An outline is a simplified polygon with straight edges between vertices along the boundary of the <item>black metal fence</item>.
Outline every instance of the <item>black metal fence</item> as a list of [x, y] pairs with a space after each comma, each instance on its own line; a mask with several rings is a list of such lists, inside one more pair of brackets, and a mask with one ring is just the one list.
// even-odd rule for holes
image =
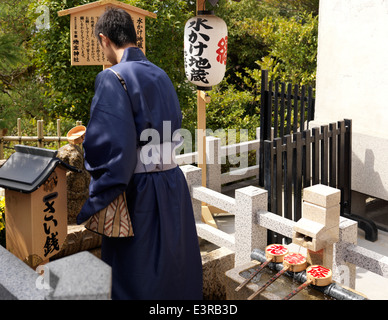
[[[259, 178], [259, 186], [263, 187], [268, 190], [269, 195], [268, 210], [275, 213], [296, 221], [301, 218], [302, 206], [302, 192], [303, 188], [319, 183], [331, 186], [341, 190], [341, 215], [357, 221], [360, 228], [364, 230], [366, 239], [372, 241], [377, 240], [377, 228], [374, 222], [351, 213], [351, 179], [352, 143], [351, 120], [345, 120], [315, 128], [309, 129], [309, 122], [314, 120], [315, 108], [315, 101], [312, 88], [308, 87], [268, 81], [268, 70], [262, 70], [261, 77], [261, 117], [259, 161], [260, 165]], [[269, 231], [268, 243], [274, 243], [280, 240], [280, 236]]]
[[[373, 222], [356, 215], [351, 214], [351, 174], [352, 152], [352, 120], [346, 120], [333, 123], [295, 133], [264, 142], [264, 186], [269, 195], [268, 204], [268, 210], [291, 220], [298, 221], [302, 214], [302, 190], [309, 186], [321, 183], [341, 190], [341, 215], [357, 221], [360, 228], [364, 229], [366, 239], [372, 241], [377, 240], [377, 229]], [[282, 237], [269, 231], [268, 243], [280, 243]]]
[[[260, 147], [263, 151], [265, 140], [272, 140], [272, 130], [274, 138], [280, 137], [297, 132], [303, 132], [310, 121], [314, 119], [315, 107], [315, 101], [312, 87], [301, 86], [276, 82], [268, 81], [268, 70], [262, 70], [261, 77], [261, 112]], [[259, 164], [260, 162], [259, 185], [264, 187], [264, 153], [260, 152]]]

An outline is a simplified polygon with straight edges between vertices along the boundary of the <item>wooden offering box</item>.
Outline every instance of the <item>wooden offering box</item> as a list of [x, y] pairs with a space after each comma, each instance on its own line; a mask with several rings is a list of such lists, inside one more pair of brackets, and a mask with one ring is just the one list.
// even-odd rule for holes
[[39, 148], [17, 145], [15, 151], [0, 169], [0, 186], [5, 188], [6, 246], [8, 250], [33, 268], [46, 261], [52, 256], [59, 252], [67, 234], [67, 192], [66, 169], [77, 171], [77, 169], [67, 165], [56, 157], [56, 151]]

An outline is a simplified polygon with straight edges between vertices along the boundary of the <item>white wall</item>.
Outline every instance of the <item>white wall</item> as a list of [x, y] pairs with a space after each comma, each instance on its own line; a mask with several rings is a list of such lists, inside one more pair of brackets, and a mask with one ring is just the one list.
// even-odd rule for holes
[[320, 0], [316, 100], [316, 123], [327, 123], [347, 118], [353, 120], [353, 148], [352, 189], [357, 191], [388, 200], [388, 0]]

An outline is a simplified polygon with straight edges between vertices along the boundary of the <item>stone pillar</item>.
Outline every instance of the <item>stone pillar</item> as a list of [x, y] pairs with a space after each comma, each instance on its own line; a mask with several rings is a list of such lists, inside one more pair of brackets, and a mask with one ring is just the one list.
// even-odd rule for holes
[[253, 186], [249, 186], [244, 188], [238, 189], [235, 192], [235, 198], [236, 202], [235, 209], [235, 246], [236, 250], [235, 259], [235, 266], [241, 265], [251, 261], [251, 253], [254, 248], [256, 248], [264, 250], [267, 243], [267, 229], [260, 227], [257, 223], [257, 213], [260, 209], [266, 211], [267, 209], [268, 198], [267, 191]]
[[307, 263], [314, 264], [322, 265], [328, 268], [332, 269], [333, 263], [333, 244], [339, 241], [340, 198], [341, 194], [340, 190], [324, 185], [319, 184], [304, 189], [303, 194], [303, 199], [302, 218], [298, 221], [294, 227], [293, 238], [293, 242], [307, 248]]
[[339, 242], [334, 244], [333, 261], [333, 267], [332, 271], [333, 275], [333, 280], [341, 284], [350, 288], [355, 289], [356, 275], [356, 265], [345, 261], [347, 257], [348, 253], [348, 247], [357, 244], [358, 229], [358, 225], [357, 221], [351, 220], [340, 216], [340, 229]]
[[221, 193], [221, 139], [211, 136], [206, 136], [206, 152], [207, 176], [207, 180], [206, 184], [208, 188]]
[[197, 200], [192, 197], [192, 191], [193, 187], [201, 186], [202, 184], [202, 170], [199, 168], [192, 165], [184, 165], [179, 167], [182, 171], [186, 179], [189, 188], [193, 206], [194, 215], [196, 222], [201, 222], [202, 220], [202, 205], [201, 201]]

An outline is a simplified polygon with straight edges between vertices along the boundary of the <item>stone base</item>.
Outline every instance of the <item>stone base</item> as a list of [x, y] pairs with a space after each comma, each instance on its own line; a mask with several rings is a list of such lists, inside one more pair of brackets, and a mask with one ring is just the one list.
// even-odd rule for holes
[[225, 272], [230, 269], [234, 267], [234, 259], [235, 257], [234, 252], [226, 248], [221, 248], [208, 252], [202, 256], [203, 275], [203, 298], [206, 300], [226, 300], [226, 281]]
[[[245, 300], [255, 292], [259, 289], [259, 286], [252, 281], [245, 286], [237, 292], [235, 290], [240, 284], [246, 280], [240, 273], [255, 267], [259, 265], [257, 261], [251, 261], [251, 262], [241, 265], [226, 272], [226, 300]], [[282, 298], [267, 291], [265, 291], [253, 298], [252, 300], [279, 300]]]
[[[226, 280], [225, 272], [233, 268], [235, 256], [233, 252], [226, 248], [218, 248], [202, 255], [203, 277], [203, 298], [206, 300], [226, 300]], [[83, 251], [88, 251], [101, 260], [101, 239], [102, 237], [86, 229], [82, 226], [76, 225], [70, 225], [68, 228], [68, 235], [60, 252], [49, 260], [52, 261]], [[209, 250], [214, 247], [209, 245]]]
[[[273, 271], [268, 267], [265, 268], [257, 275], [247, 285], [237, 292], [235, 290], [238, 286], [248, 278], [260, 263], [254, 260], [250, 262], [239, 266], [226, 272], [226, 300], [246, 300], [261, 287], [282, 268]], [[286, 273], [277, 279], [263, 291], [252, 299], [255, 300], [278, 300], [282, 299], [302, 284], [291, 277]], [[314, 288], [314, 286], [309, 286], [291, 298], [293, 300], [333, 300], [335, 296], [331, 297]], [[361, 293], [337, 283], [336, 284], [336, 288], [340, 287], [359, 296], [357, 299], [366, 299], [367, 297]], [[342, 297], [347, 295], [344, 292]]]

